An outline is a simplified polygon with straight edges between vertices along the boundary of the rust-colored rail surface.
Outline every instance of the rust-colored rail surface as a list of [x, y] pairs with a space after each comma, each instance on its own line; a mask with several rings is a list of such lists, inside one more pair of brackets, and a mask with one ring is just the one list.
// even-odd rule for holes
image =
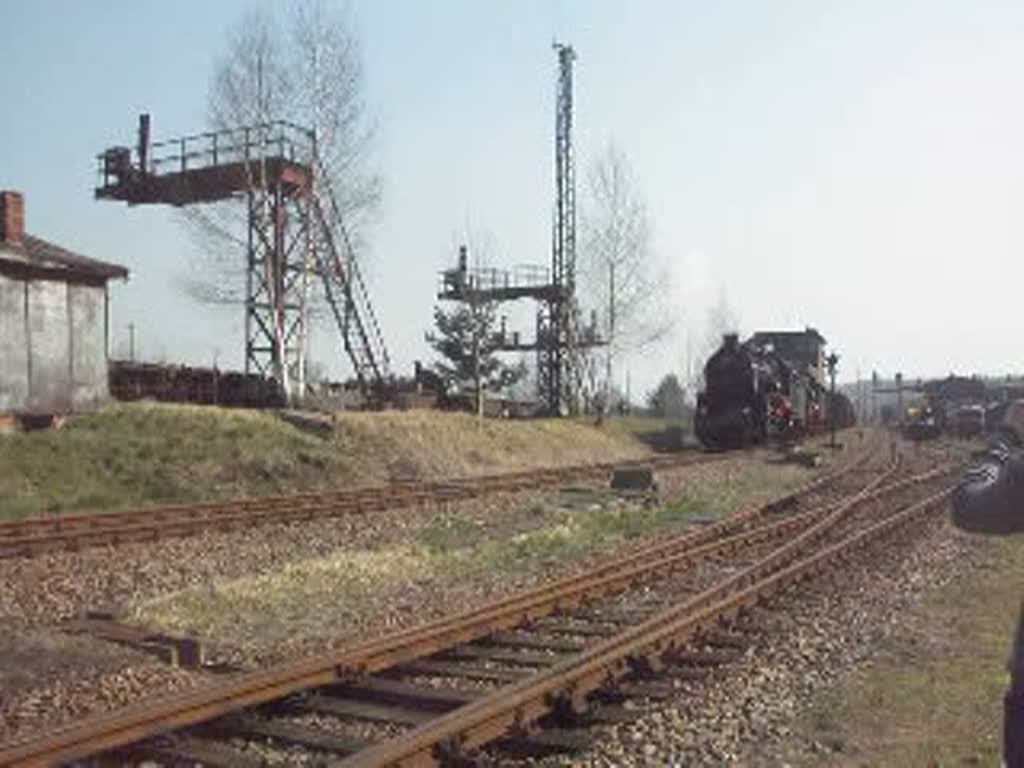
[[507, 686], [434, 719], [396, 738], [359, 751], [335, 765], [347, 767], [435, 765], [471, 755], [476, 748], [509, 734], [527, 735], [531, 724], [558, 708], [583, 711], [588, 695], [626, 676], [639, 667], [655, 669], [682, 656], [681, 649], [694, 638], [714, 631], [722, 621], [732, 619], [787, 587], [814, 574], [835, 561], [944, 504], [950, 491], [945, 489], [828, 546], [809, 550], [808, 545], [820, 539], [826, 530], [867, 497], [858, 494], [795, 538], [733, 576], [563, 662], [559, 662], [519, 683]]
[[[156, 703], [82, 721], [0, 751], [0, 765], [53, 765], [134, 745], [145, 754], [196, 758], [220, 765], [240, 764], [192, 734], [197, 726], [291, 741], [376, 764], [433, 762], [446, 751], [466, 749], [524, 728], [566, 696], [573, 700], [589, 691], [591, 682], [612, 679], [631, 664], [628, 655], [605, 661], [615, 649], [630, 648], [691, 614], [748, 587], [753, 578], [789, 565], [831, 526], [846, 518], [857, 505], [915, 487], [936, 477], [934, 471], [876, 488], [888, 474], [857, 480], [867, 456], [841, 470], [818, 478], [798, 490], [710, 526], [651, 545], [583, 573], [506, 597], [486, 606], [325, 655], [263, 671], [238, 675], [229, 681], [170, 697]], [[666, 616], [618, 625], [611, 619], [594, 621], [565, 613], [574, 609], [586, 610], [596, 602], [687, 569], [697, 563], [758, 551], [769, 545], [771, 553], [718, 588], [702, 591]], [[394, 742], [361, 750], [365, 746], [311, 729], [242, 714], [243, 710], [269, 704], [381, 719], [388, 716], [419, 726]], [[481, 698], [480, 692], [410, 686], [387, 677], [397, 670], [422, 674], [453, 674], [513, 683]], [[599, 643], [601, 675], [596, 673], [585, 643], [551, 637], [551, 629], [539, 637], [523, 635], [527, 627], [552, 626], [572, 620], [571, 636], [611, 637]], [[570, 652], [572, 657], [536, 674], [516, 666], [545, 666]], [[497, 715], [495, 699], [510, 696], [514, 703]], [[494, 659], [512, 664], [512, 668], [488, 665]]]
[[152, 506], [112, 512], [76, 514], [0, 521], [0, 558], [36, 555], [48, 551], [153, 540], [189, 535], [207, 529], [225, 530], [262, 523], [300, 520], [354, 514], [471, 499], [494, 494], [555, 487], [564, 483], [604, 481], [616, 467], [647, 466], [664, 470], [725, 459], [733, 455], [690, 453], [611, 463], [589, 464], [462, 478], [439, 482], [411, 482], [359, 487], [339, 491], [239, 499], [201, 504]]

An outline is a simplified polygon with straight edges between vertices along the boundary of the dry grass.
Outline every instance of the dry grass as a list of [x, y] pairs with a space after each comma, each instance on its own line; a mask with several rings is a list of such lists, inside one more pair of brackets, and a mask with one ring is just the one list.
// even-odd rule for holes
[[529, 467], [613, 459], [641, 455], [646, 448], [628, 436], [612, 434], [584, 424], [553, 420], [521, 421], [485, 421], [480, 430], [472, 416], [423, 411], [337, 414], [325, 432], [317, 435], [288, 423], [272, 412], [148, 403], [114, 405], [99, 413], [76, 418], [62, 430], [21, 434], [0, 434], [0, 517], [82, 510], [113, 509], [152, 503], [186, 502], [237, 496], [337, 488], [401, 478], [429, 478], [488, 473]]
[[907, 617], [905, 633], [887, 642], [875, 663], [846, 686], [817, 698], [804, 726], [811, 736], [842, 747], [847, 756], [838, 763], [862, 766], [919, 766], [1000, 765], [1002, 696], [1008, 682], [1006, 663], [1020, 601], [1020, 574], [1024, 568], [1024, 539], [979, 539], [980, 561], [964, 564], [972, 570], [947, 584]]
[[585, 423], [554, 419], [522, 421], [486, 419], [480, 426], [473, 415], [458, 413], [440, 413], [428, 411], [373, 413], [338, 413], [335, 418], [335, 439], [342, 451], [358, 450], [358, 459], [366, 470], [379, 473], [384, 466], [393, 474], [412, 474], [425, 477], [439, 477], [518, 469], [527, 466], [547, 466], [610, 460], [639, 455], [644, 451], [641, 443], [629, 435], [605, 431]]
[[625, 541], [664, 532], [697, 517], [707, 519], [727, 515], [749, 502], [774, 497], [806, 480], [806, 472], [797, 468], [753, 466], [701, 487], [677, 503], [651, 508], [634, 505], [599, 508], [556, 507], [534, 513], [540, 525], [514, 534], [502, 528], [495, 530], [464, 520], [440, 520], [417, 531], [413, 537], [378, 548], [339, 550], [327, 556], [289, 564], [273, 572], [217, 583], [138, 605], [135, 617], [144, 624], [240, 644], [257, 637], [264, 643], [304, 634], [331, 636], [358, 619], [380, 614], [384, 605], [403, 604], [416, 588], [429, 584], [437, 590], [540, 571], [553, 575], [599, 552], [612, 550]]

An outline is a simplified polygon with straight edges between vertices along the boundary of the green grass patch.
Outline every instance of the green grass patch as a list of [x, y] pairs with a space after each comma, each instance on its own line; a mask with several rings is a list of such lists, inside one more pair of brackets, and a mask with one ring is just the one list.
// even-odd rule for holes
[[330, 463], [333, 457], [329, 446], [266, 413], [150, 404], [115, 405], [99, 413], [78, 417], [61, 430], [0, 435], [0, 517], [118, 508], [153, 503], [187, 502], [242, 493], [273, 493], [293, 490], [308, 474], [297, 470], [297, 457], [308, 453]]
[[60, 430], [0, 435], [0, 517], [115, 509], [159, 503], [182, 503], [223, 498], [333, 489], [400, 478], [438, 478], [639, 456], [645, 452], [640, 442], [566, 420], [485, 421], [482, 429], [470, 415], [421, 411], [370, 413], [341, 413], [323, 418], [319, 432], [288, 422], [273, 412], [153, 403], [115, 404], [98, 413], [76, 417]]
[[753, 499], [773, 497], [806, 479], [806, 472], [792, 467], [762, 467], [734, 475], [679, 502], [659, 507], [607, 507], [597, 510], [556, 508], [538, 527], [515, 534], [497, 537], [478, 523], [461, 519], [441, 520], [424, 527], [409, 541], [376, 550], [344, 550], [332, 555], [289, 565], [274, 573], [203, 587], [140, 606], [136, 617], [148, 624], [240, 643], [255, 636], [267, 640], [288, 635], [283, 626], [302, 627], [321, 620], [327, 626], [353, 613], [372, 613], [382, 596], [404, 595], [410, 585], [427, 581], [443, 586], [566, 564], [630, 539], [665, 531], [694, 518], [717, 518], [732, 512]]
[[908, 633], [886, 642], [870, 668], [839, 689], [817, 695], [799, 727], [811, 737], [839, 746], [846, 756], [837, 762], [861, 766], [923, 766], [1000, 765], [1002, 697], [1008, 683], [1006, 664], [1020, 602], [1020, 574], [1024, 568], [1024, 538], [989, 538], [977, 543], [989, 560], [935, 592], [907, 618]]

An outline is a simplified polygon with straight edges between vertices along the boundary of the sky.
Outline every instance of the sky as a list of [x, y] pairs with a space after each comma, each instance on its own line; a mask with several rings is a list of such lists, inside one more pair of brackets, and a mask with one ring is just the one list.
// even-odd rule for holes
[[[377, 314], [397, 373], [410, 373], [414, 359], [431, 359], [423, 335], [431, 325], [438, 271], [454, 264], [456, 245], [470, 233], [486, 232], [494, 266], [550, 261], [556, 38], [576, 48], [576, 159], [580, 179], [610, 140], [628, 155], [653, 225], [653, 246], [675, 328], [661, 343], [621, 359], [618, 375], [641, 393], [706, 347], [710, 307], [725, 301], [743, 332], [816, 326], [840, 355], [840, 379], [902, 371], [910, 377], [1021, 372], [1024, 215], [1024, 3], [980, 0], [807, 0], [692, 2], [353, 0], [348, 10], [363, 47], [367, 100], [377, 128], [374, 158], [385, 185], [363, 258]], [[131, 323], [140, 357], [238, 368], [242, 366], [242, 309], [197, 305], [182, 292], [181, 280], [196, 268], [195, 245], [174, 209], [93, 201], [96, 155], [107, 146], [133, 143], [138, 113], [151, 113], [155, 141], [206, 129], [209, 78], [231, 27], [251, 4], [240, 0], [163, 3], [4, 0], [0, 41], [0, 187], [25, 193], [27, 231], [87, 255], [127, 265], [132, 279], [112, 289], [112, 343], [115, 354], [124, 354]], [[314, 331], [313, 355], [337, 376], [348, 373], [339, 342], [326, 326]]]

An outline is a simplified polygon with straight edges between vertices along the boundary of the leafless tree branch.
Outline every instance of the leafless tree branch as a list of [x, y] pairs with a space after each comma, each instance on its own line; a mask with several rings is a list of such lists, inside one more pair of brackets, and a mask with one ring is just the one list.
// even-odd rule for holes
[[[612, 360], [615, 353], [636, 351], [665, 337], [673, 327], [673, 314], [668, 311], [665, 287], [668, 283], [664, 270], [658, 266], [651, 244], [652, 234], [649, 213], [639, 190], [635, 174], [624, 152], [615, 143], [609, 143], [592, 164], [588, 172], [586, 191], [581, 211], [582, 245], [578, 267], [580, 293], [585, 302], [596, 308], [601, 328], [609, 344], [606, 350], [604, 382], [606, 400], [612, 380]], [[588, 378], [597, 382], [599, 366], [592, 364], [587, 366]]]
[[[322, 0], [301, 0], [290, 13], [278, 19], [268, 6], [248, 9], [228, 32], [224, 53], [217, 59], [210, 83], [208, 111], [211, 128], [219, 131], [283, 119], [315, 130], [319, 160], [326, 174], [316, 183], [329, 184], [345, 221], [347, 234], [357, 252], [366, 253], [366, 231], [381, 198], [381, 180], [373, 165], [375, 129], [365, 102], [362, 53], [355, 25], [347, 10], [330, 7]], [[188, 294], [200, 301], [218, 303], [244, 300], [244, 287], [247, 210], [237, 200], [183, 208], [182, 219], [202, 254], [191, 266], [189, 277], [179, 282]], [[312, 317], [326, 316], [316, 308], [324, 300], [316, 292], [310, 294]]]

